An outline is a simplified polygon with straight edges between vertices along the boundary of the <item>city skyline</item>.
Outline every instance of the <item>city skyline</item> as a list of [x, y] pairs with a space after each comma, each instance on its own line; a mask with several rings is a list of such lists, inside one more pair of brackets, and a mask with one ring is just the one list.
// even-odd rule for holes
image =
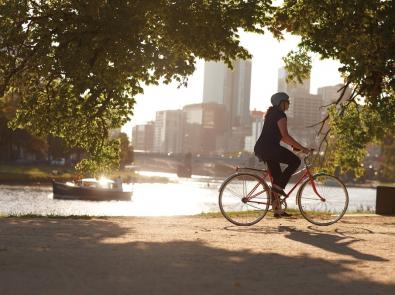
[[[280, 42], [273, 38], [270, 33], [263, 35], [242, 32], [240, 35], [241, 44], [247, 48], [253, 56], [252, 61], [251, 90], [250, 111], [255, 109], [265, 111], [270, 104], [270, 98], [271, 94], [277, 91], [277, 76], [279, 68], [283, 66], [282, 58], [290, 50], [295, 49], [299, 39], [298, 37], [288, 35], [284, 41]], [[168, 85], [163, 85], [144, 87], [145, 93], [136, 97], [136, 104], [134, 110], [134, 115], [129, 123], [128, 123], [121, 129], [130, 136], [132, 127], [155, 119], [156, 112], [162, 110], [182, 109], [185, 105], [203, 102], [204, 66], [204, 60], [198, 60], [195, 73], [189, 77], [188, 87], [177, 88], [178, 85], [174, 82]], [[312, 94], [317, 93], [317, 89], [320, 87], [336, 85], [342, 82], [340, 75], [337, 70], [340, 65], [337, 61], [327, 60], [319, 60], [318, 57], [313, 57], [313, 66], [311, 76], [311, 84], [310, 88]]]
[[[233, 70], [229, 70], [224, 63], [214, 62], [205, 62], [204, 72], [203, 103], [185, 105], [182, 109], [157, 111], [155, 121], [150, 121], [147, 125], [141, 124], [135, 125], [132, 129], [132, 141], [136, 150], [160, 153], [193, 154], [210, 154], [237, 153], [244, 151], [252, 153], [264, 122], [264, 112], [257, 110], [249, 110], [250, 90], [251, 61], [236, 60], [233, 65]], [[286, 112], [290, 122], [289, 131], [305, 146], [317, 148], [321, 137], [317, 134], [319, 127], [309, 128], [323, 119], [326, 115], [326, 110], [321, 108], [324, 105], [330, 104], [338, 99], [338, 91], [343, 84], [321, 87], [317, 89], [318, 94], [310, 94], [310, 75], [300, 84], [290, 83], [286, 81], [288, 74], [283, 66], [278, 71], [277, 91], [287, 92], [290, 96], [290, 109]]]
[[250, 124], [250, 101], [251, 79], [251, 60], [241, 60], [239, 59], [233, 62], [233, 70], [229, 69], [225, 63], [221, 62], [215, 62], [211, 61], [205, 62], [204, 70], [203, 103], [209, 103], [211, 102], [224, 105], [229, 115], [229, 120], [225, 125], [232, 126], [244, 126]]

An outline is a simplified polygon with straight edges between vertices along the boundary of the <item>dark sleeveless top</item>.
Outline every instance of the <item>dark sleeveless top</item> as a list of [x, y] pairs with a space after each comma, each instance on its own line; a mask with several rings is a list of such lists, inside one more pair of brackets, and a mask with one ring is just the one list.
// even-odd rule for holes
[[255, 154], [259, 157], [261, 157], [265, 154], [265, 150], [276, 148], [280, 145], [280, 142], [282, 137], [279, 129], [277, 123], [281, 118], [287, 118], [285, 113], [275, 106], [274, 108], [269, 111], [265, 118], [264, 125], [260, 136], [255, 145], [254, 150]]

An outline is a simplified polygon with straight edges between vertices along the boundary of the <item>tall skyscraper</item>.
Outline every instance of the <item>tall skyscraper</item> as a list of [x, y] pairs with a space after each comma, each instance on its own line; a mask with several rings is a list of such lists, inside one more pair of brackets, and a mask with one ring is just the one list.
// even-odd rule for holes
[[288, 74], [284, 67], [281, 67], [278, 72], [278, 91], [281, 92], [285, 92], [291, 96], [298, 96], [311, 93], [310, 92], [310, 76], [308, 79], [304, 80], [302, 84], [293, 82], [288, 82], [286, 81]]
[[[340, 97], [341, 93], [340, 89], [345, 85], [343, 84], [336, 84], [338, 85], [331, 86], [327, 86], [319, 88], [318, 87], [317, 93], [322, 96], [323, 104], [324, 105], [328, 105], [337, 101]], [[345, 99], [349, 98], [353, 91], [349, 88], [347, 88], [343, 96], [342, 101], [347, 100]]]
[[145, 124], [137, 125], [133, 127], [132, 132], [132, 143], [135, 150], [139, 150], [149, 152], [153, 151], [154, 139], [154, 134], [155, 126], [153, 121], [152, 121]]
[[284, 68], [279, 68], [278, 87], [278, 91], [286, 92], [290, 97], [290, 106], [287, 112], [290, 133], [300, 142], [305, 145], [314, 146], [317, 140], [316, 136], [318, 127], [313, 128], [309, 127], [320, 122], [322, 117], [322, 110], [321, 108], [323, 104], [321, 95], [314, 95], [310, 94], [310, 78], [308, 78], [301, 83], [287, 82], [286, 79], [288, 74]]
[[[253, 153], [255, 144], [261, 134], [264, 123], [264, 117], [263, 115], [261, 116], [254, 116], [253, 118], [251, 131], [251, 135], [245, 137], [245, 145], [244, 149], [249, 152]], [[260, 113], [264, 114], [263, 112]]]
[[278, 72], [278, 91], [287, 93], [290, 97], [290, 101], [291, 103], [288, 111], [288, 115], [290, 118], [294, 118], [295, 112], [294, 110], [295, 104], [294, 102], [296, 97], [299, 97], [299, 100], [303, 100], [302, 99], [310, 94], [310, 78], [304, 80], [302, 84], [297, 83], [293, 82], [288, 83], [286, 80], [288, 75], [284, 67], [281, 67]]
[[183, 127], [183, 115], [181, 110], [166, 110], [156, 112], [155, 126], [154, 137], [154, 151], [161, 153], [178, 153], [182, 152], [182, 130], [179, 129]]
[[249, 126], [250, 122], [251, 122], [249, 109], [250, 105], [251, 70], [251, 60], [238, 60], [234, 62], [232, 70], [227, 67], [227, 65], [221, 62], [214, 62], [210, 61], [205, 63], [203, 99], [203, 103], [207, 103], [212, 102], [224, 105], [229, 115], [228, 128], [242, 126]]
[[204, 71], [203, 101], [205, 103], [213, 102], [220, 104], [225, 104], [225, 93], [227, 89], [225, 89], [227, 78], [227, 74], [228, 70], [227, 65], [221, 62], [207, 61], [209, 62], [205, 62]]
[[215, 103], [203, 103], [199, 104], [193, 104], [184, 106], [183, 111], [184, 116], [183, 153], [206, 154], [214, 153], [216, 149], [216, 138], [224, 133], [225, 129], [226, 114], [224, 105]]
[[[322, 101], [321, 114], [322, 119], [326, 118], [328, 114], [328, 107], [332, 104], [336, 103], [340, 97], [341, 94], [343, 90], [339, 90], [345, 85], [343, 84], [336, 84], [338, 85], [321, 87], [317, 89], [317, 93], [322, 97]], [[347, 88], [346, 90], [345, 88], [344, 94], [340, 102], [340, 103], [346, 100], [351, 96], [352, 92], [351, 88]], [[324, 133], [328, 131], [329, 129], [328, 122], [325, 123], [327, 124], [323, 127], [322, 132]], [[339, 108], [340, 106], [341, 105], [336, 106]]]

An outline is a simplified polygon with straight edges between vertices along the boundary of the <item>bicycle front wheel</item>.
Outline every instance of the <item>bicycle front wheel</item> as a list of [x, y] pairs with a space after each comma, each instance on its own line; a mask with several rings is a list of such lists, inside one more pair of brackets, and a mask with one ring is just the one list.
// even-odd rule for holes
[[307, 179], [300, 188], [297, 197], [297, 201], [299, 209], [303, 217], [310, 222], [316, 225], [329, 225], [334, 223], [341, 219], [347, 210], [349, 201], [348, 193], [344, 184], [336, 177], [324, 173], [320, 173], [313, 176], [314, 181]]
[[221, 212], [226, 219], [232, 223], [239, 226], [246, 226], [255, 224], [263, 218], [266, 214], [270, 205], [269, 188], [263, 179], [253, 174], [245, 173], [238, 173], [229, 177], [223, 184], [220, 189], [219, 196], [219, 205]]

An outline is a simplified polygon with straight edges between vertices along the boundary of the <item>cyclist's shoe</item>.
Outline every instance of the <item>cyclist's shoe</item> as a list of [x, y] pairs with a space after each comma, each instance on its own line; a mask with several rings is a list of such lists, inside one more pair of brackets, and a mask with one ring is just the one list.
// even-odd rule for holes
[[275, 218], [287, 217], [291, 217], [293, 215], [291, 214], [290, 214], [284, 211], [279, 211], [281, 212], [275, 212], [274, 215]]
[[288, 213], [284, 211], [283, 211], [281, 214], [281, 217], [290, 217], [293, 215]]
[[271, 189], [272, 191], [286, 197], [287, 195], [284, 191], [284, 190], [276, 188], [277, 187], [272, 186]]
[[274, 213], [273, 217], [274, 216], [276, 218], [281, 218], [281, 213]]

